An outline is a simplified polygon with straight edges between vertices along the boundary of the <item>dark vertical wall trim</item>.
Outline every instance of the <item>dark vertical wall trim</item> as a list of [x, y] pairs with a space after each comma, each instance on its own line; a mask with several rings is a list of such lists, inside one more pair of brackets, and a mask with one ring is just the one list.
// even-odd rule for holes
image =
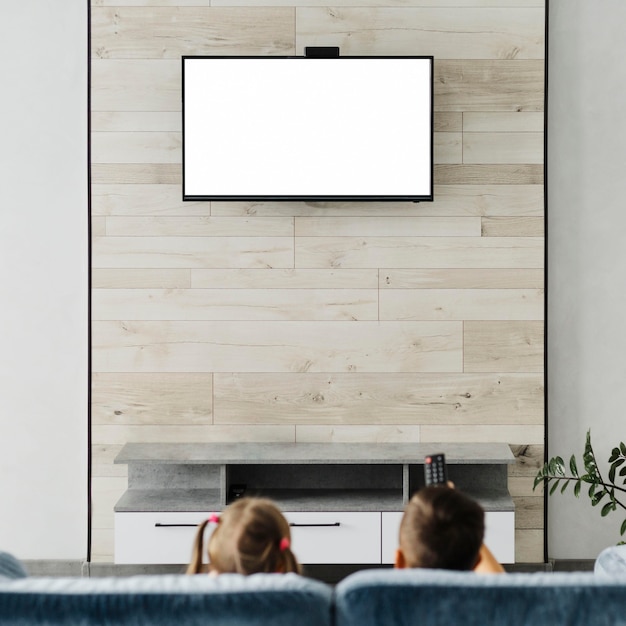
[[[543, 403], [544, 417], [543, 421], [544, 433], [543, 456], [545, 464], [548, 460], [548, 62], [550, 30], [550, 0], [546, 0], [545, 35], [545, 62], [543, 98], [544, 96], [543, 117], [543, 204], [544, 238], [544, 262], [543, 266], [544, 280], [544, 291], [543, 304], [544, 308], [543, 355]], [[548, 495], [544, 490], [543, 499], [543, 557], [544, 563], [548, 561]]]
[[87, 322], [88, 336], [88, 365], [87, 382], [88, 386], [87, 395], [87, 492], [87, 562], [91, 562], [92, 524], [92, 503], [91, 494], [92, 472], [92, 457], [91, 406], [91, 382], [92, 360], [91, 296], [92, 252], [91, 193], [91, 51], [91, 0], [87, 0], [87, 104], [88, 108], [87, 115], [87, 181], [88, 187], [87, 191], [88, 255], [88, 279], [87, 310], [88, 318]]

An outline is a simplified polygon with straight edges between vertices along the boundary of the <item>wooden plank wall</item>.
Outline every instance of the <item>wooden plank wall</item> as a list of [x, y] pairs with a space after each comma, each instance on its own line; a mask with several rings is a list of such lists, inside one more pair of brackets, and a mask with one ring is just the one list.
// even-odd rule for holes
[[[113, 505], [126, 486], [125, 467], [111, 464], [120, 447], [128, 441], [502, 441], [510, 444], [520, 460], [509, 475], [517, 507], [517, 561], [543, 561], [542, 495], [532, 492], [532, 476], [543, 455], [544, 216], [543, 212], [544, 0], [342, 0], [329, 6], [325, 0], [92, 0], [92, 306], [93, 561], [113, 560]], [[343, 55], [435, 55], [435, 201], [431, 203], [182, 203], [181, 194], [180, 56], [184, 54], [301, 55], [306, 45], [339, 45]]]

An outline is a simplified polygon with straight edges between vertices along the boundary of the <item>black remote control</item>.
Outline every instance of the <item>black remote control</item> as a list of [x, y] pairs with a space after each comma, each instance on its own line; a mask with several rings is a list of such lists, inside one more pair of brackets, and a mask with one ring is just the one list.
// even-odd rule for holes
[[424, 473], [426, 486], [445, 486], [448, 482], [445, 455], [442, 453], [427, 455], [424, 460]]

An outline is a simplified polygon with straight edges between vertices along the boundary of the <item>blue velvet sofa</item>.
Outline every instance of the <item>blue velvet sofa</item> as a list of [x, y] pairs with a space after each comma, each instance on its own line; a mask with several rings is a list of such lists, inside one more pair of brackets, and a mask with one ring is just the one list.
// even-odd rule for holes
[[252, 626], [331, 626], [332, 589], [323, 583], [292, 574], [258, 574], [251, 576], [228, 574], [220, 577], [172, 575], [96, 578], [36, 578], [0, 579], [0, 626]]
[[611, 578], [588, 572], [487, 575], [436, 570], [369, 570], [355, 573], [341, 581], [335, 589], [335, 626], [559, 626], [595, 626], [626, 625], [626, 576]]
[[510, 574], [499, 576], [431, 570], [364, 570], [350, 575], [333, 588], [321, 582], [291, 574], [223, 575], [218, 577], [171, 575], [106, 578], [27, 578], [17, 561], [3, 567], [0, 557], [0, 626], [162, 626], [166, 624], [180, 626], [431, 626], [626, 626], [626, 573], [616, 569], [610, 573], [564, 573]]

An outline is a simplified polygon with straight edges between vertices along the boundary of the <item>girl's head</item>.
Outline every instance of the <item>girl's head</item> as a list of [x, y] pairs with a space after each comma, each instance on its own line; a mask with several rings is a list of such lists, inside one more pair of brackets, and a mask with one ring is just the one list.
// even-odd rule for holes
[[245, 575], [262, 572], [273, 573], [300, 572], [300, 566], [291, 549], [289, 524], [274, 503], [267, 499], [247, 497], [236, 501], [227, 507], [218, 518], [211, 518], [200, 524], [195, 538], [192, 561], [187, 570], [188, 575], [202, 572], [203, 536], [208, 523], [215, 523], [216, 527], [208, 541], [209, 571], [219, 573], [240, 573]]

